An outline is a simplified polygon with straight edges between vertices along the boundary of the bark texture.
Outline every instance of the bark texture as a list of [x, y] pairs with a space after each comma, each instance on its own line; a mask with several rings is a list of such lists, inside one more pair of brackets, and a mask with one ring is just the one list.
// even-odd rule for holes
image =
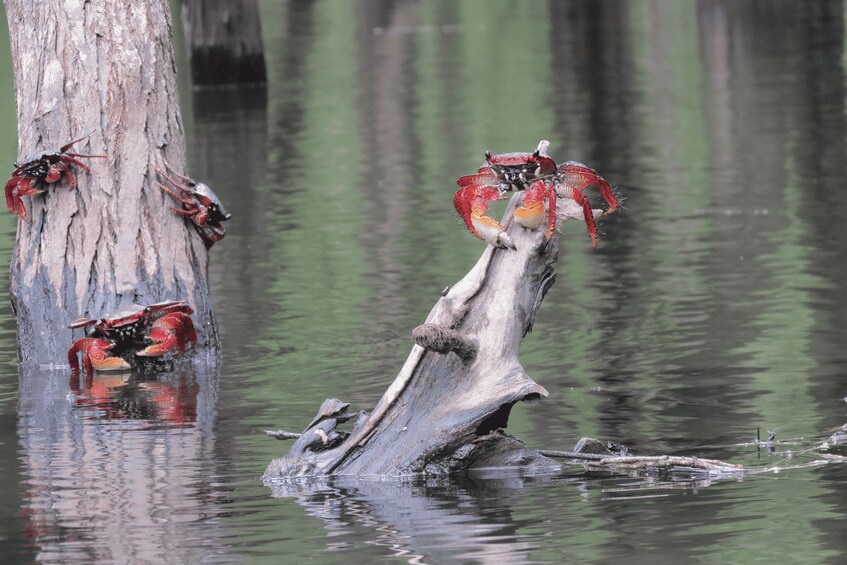
[[266, 83], [266, 72], [257, 0], [183, 0], [183, 23], [189, 43], [193, 82], [195, 86]]
[[25, 364], [66, 365], [66, 352], [73, 338], [67, 322], [81, 315], [97, 316], [121, 305], [185, 298], [193, 307], [200, 341], [198, 351], [210, 360], [217, 357], [218, 341], [206, 280], [207, 253], [200, 238], [184, 219], [171, 212], [172, 202], [155, 183], [155, 169], [165, 157], [175, 168], [185, 170], [184, 136], [176, 84], [168, 3], [164, 0], [141, 2], [87, 2], [68, 0], [5, 0], [10, 32], [16, 91], [20, 158], [55, 148], [84, 135], [91, 134], [72, 149], [75, 153], [108, 155], [105, 159], [82, 159], [91, 166], [91, 175], [76, 169], [77, 187], [71, 190], [66, 180], [51, 186], [46, 193], [25, 199], [32, 223], [19, 222], [11, 272], [12, 305], [16, 313], [21, 361]]
[[[272, 461], [263, 478], [269, 485], [282, 478], [321, 475], [399, 475], [423, 472], [437, 474], [491, 466], [501, 467], [516, 466], [555, 469], [561, 465], [504, 433], [510, 411], [515, 402], [546, 397], [548, 392], [528, 376], [517, 358], [520, 341], [529, 332], [544, 295], [556, 279], [553, 266], [558, 256], [558, 234], [546, 243], [542, 231], [528, 231], [513, 223], [508, 230], [518, 250], [501, 250], [488, 246], [475, 266], [460, 282], [444, 292], [424, 323], [413, 331], [414, 347], [399, 374], [370, 414], [360, 413], [348, 437], [337, 425], [351, 418], [341, 400], [326, 401], [316, 417], [283, 458]], [[582, 210], [573, 201], [562, 199], [558, 208], [560, 217], [582, 219]], [[511, 201], [505, 217], [510, 218], [520, 194]]]

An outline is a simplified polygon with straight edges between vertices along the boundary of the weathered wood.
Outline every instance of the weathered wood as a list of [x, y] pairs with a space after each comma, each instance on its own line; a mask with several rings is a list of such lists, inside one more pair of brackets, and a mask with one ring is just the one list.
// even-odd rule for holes
[[[472, 270], [440, 298], [423, 325], [412, 332], [416, 343], [401, 371], [368, 417], [362, 414], [348, 437], [331, 446], [324, 442], [317, 451], [309, 447], [314, 444], [313, 428], [308, 428], [285, 456], [272, 462], [263, 478], [270, 483], [282, 477], [322, 475], [396, 475], [422, 472], [443, 473], [493, 466], [512, 466], [558, 468], [559, 464], [499, 430], [505, 429], [511, 409], [516, 402], [547, 397], [547, 391], [528, 376], [518, 360], [519, 343], [530, 330], [541, 301], [556, 277], [553, 267], [558, 255], [558, 234], [547, 242], [542, 231], [527, 231], [515, 223], [507, 228], [518, 249], [504, 250], [488, 247]], [[562, 199], [558, 207], [559, 218], [582, 219], [582, 209], [571, 200]], [[336, 432], [337, 420], [326, 418], [316, 425], [325, 434]], [[521, 194], [514, 196], [506, 212], [507, 226]]]
[[183, 23], [189, 46], [193, 85], [200, 86], [235, 84], [258, 84], [266, 82], [266, 71], [258, 6], [256, 0], [183, 0]]
[[57, 147], [86, 134], [91, 134], [73, 148], [79, 153], [108, 155], [106, 159], [90, 159], [91, 175], [78, 170], [76, 189], [70, 189], [66, 180], [53, 186], [44, 194], [25, 198], [31, 223], [19, 222], [11, 272], [12, 302], [18, 324], [21, 361], [25, 364], [67, 365], [66, 353], [73, 337], [66, 324], [80, 315], [95, 315], [133, 302], [149, 303], [167, 299], [186, 299], [194, 309], [201, 350], [210, 362], [216, 358], [218, 339], [206, 283], [207, 253], [200, 238], [184, 219], [171, 212], [172, 203], [154, 182], [155, 168], [165, 156], [174, 167], [185, 169], [184, 137], [175, 78], [169, 7], [165, 0], [142, 2], [75, 2], [56, 0], [6, 0], [15, 78], [20, 158]]

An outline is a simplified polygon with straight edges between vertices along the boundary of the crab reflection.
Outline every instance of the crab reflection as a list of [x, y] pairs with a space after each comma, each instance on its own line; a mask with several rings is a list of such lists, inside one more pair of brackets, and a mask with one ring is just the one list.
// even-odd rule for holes
[[73, 393], [75, 408], [85, 410], [85, 418], [113, 420], [132, 420], [165, 425], [169, 427], [190, 427], [197, 419], [197, 399], [200, 388], [193, 375], [188, 373], [159, 375], [153, 376], [123, 371], [118, 372], [72, 375], [70, 379], [70, 388]]
[[[20, 382], [19, 436], [22, 472], [22, 502], [23, 536], [36, 561], [61, 562], [156, 563], [168, 562], [195, 563], [203, 560], [208, 550], [201, 544], [186, 541], [215, 530], [216, 526], [203, 521], [213, 515], [222, 492], [208, 483], [220, 472], [215, 463], [216, 443], [213, 432], [219, 372], [216, 366], [208, 367], [198, 362], [174, 364], [158, 374], [114, 372], [77, 375], [69, 380], [68, 373], [41, 369], [21, 371]], [[195, 531], [190, 525], [203, 523]]]

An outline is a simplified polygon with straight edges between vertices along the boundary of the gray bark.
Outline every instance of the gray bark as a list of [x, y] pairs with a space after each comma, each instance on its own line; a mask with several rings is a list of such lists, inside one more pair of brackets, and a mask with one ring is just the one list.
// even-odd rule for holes
[[193, 84], [197, 86], [262, 83], [266, 83], [266, 72], [258, 7], [255, 0], [183, 0], [183, 22], [189, 45]]
[[[346, 403], [326, 401], [314, 422], [300, 436], [285, 456], [272, 462], [264, 474], [265, 483], [270, 484], [283, 477], [334, 475], [399, 475], [424, 472], [437, 474], [493, 466], [514, 466], [556, 469], [561, 465], [504, 433], [512, 406], [518, 401], [545, 398], [548, 392], [529, 377], [518, 360], [519, 343], [529, 331], [545, 293], [555, 280], [554, 264], [558, 254], [558, 234], [546, 243], [542, 231], [528, 231], [513, 223], [508, 230], [518, 250], [500, 250], [489, 246], [469, 274], [442, 295], [425, 322], [412, 333], [416, 343], [401, 371], [370, 414], [361, 413], [348, 437], [337, 426], [348, 419]], [[571, 200], [560, 199], [558, 209], [560, 217], [582, 219], [582, 210]], [[521, 195], [515, 196], [505, 214], [509, 219]]]
[[184, 219], [171, 212], [172, 202], [155, 184], [155, 169], [165, 157], [176, 169], [185, 169], [184, 137], [175, 78], [169, 9], [166, 0], [142, 2], [77, 2], [57, 0], [4, 0], [10, 29], [16, 92], [20, 158], [60, 146], [90, 132], [73, 150], [81, 154], [107, 154], [109, 158], [84, 160], [91, 166], [91, 175], [76, 169], [77, 187], [71, 191], [66, 180], [51, 186], [46, 193], [25, 199], [31, 223], [19, 221], [11, 272], [12, 302], [18, 325], [20, 355], [23, 363], [54, 366], [67, 364], [66, 352], [73, 338], [67, 322], [81, 315], [95, 316], [128, 303], [150, 303], [167, 299], [186, 299], [195, 310], [194, 319], [199, 335], [199, 349], [209, 361], [217, 357], [218, 341], [206, 280], [208, 255], [200, 238]]

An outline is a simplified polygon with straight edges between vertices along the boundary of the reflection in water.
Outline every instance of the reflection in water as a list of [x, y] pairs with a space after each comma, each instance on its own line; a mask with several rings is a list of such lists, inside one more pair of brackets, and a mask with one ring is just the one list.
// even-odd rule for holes
[[85, 560], [116, 562], [196, 562], [209, 553], [198, 543], [187, 543], [186, 525], [204, 521], [212, 508], [215, 492], [208, 484], [214, 439], [211, 433], [218, 376], [183, 365], [174, 372], [151, 378], [123, 373], [68, 378], [60, 372], [28, 372], [21, 375], [19, 433], [23, 454], [25, 504], [22, 510], [27, 540], [39, 560], [63, 562]]
[[[469, 478], [442, 478], [384, 481], [340, 477], [332, 480], [283, 483], [272, 487], [273, 497], [294, 497], [309, 515], [321, 520], [326, 531], [328, 551], [350, 550], [362, 538], [381, 549], [376, 555], [398, 557], [411, 563], [535, 563], [568, 554], [590, 561], [601, 555], [589, 547], [603, 537], [601, 533], [569, 533], [573, 524], [585, 519], [587, 524], [600, 517], [600, 513], [584, 513], [585, 502], [600, 497], [610, 504], [659, 499], [669, 506], [717, 482], [704, 477], [661, 481], [654, 477], [612, 478], [604, 474], [586, 475], [576, 467], [568, 476], [529, 476], [516, 470], [477, 473]], [[532, 506], [533, 502], [551, 507], [562, 514], [557, 520], [538, 520], [536, 515], [544, 513]], [[550, 489], [561, 494], [566, 489], [567, 493], [562, 500], [552, 501], [548, 498]], [[567, 546], [554, 540], [569, 537]]]
[[175, 383], [166, 382], [167, 374], [157, 378], [143, 378], [129, 372], [95, 373], [83, 375], [81, 384], [79, 375], [71, 375], [70, 388], [74, 394], [74, 407], [84, 408], [86, 412], [85, 418], [113, 420], [135, 420], [156, 425], [160, 424], [169, 427], [191, 427], [196, 420], [196, 405], [199, 386], [191, 375], [180, 375]]
[[[382, 549], [381, 554], [402, 558], [411, 563], [443, 563], [470, 560], [480, 563], [530, 563], [529, 552], [533, 547], [532, 543], [523, 540], [516, 534], [510, 505], [496, 502], [521, 484], [524, 479], [516, 478], [499, 481], [489, 480], [476, 486], [446, 481], [424, 481], [414, 484], [342, 479], [319, 485], [280, 485], [273, 488], [274, 497], [295, 497], [309, 515], [321, 519], [334, 550], [342, 550], [357, 531], [366, 530], [372, 538], [372, 543]], [[496, 520], [490, 519], [492, 513], [498, 515]]]

